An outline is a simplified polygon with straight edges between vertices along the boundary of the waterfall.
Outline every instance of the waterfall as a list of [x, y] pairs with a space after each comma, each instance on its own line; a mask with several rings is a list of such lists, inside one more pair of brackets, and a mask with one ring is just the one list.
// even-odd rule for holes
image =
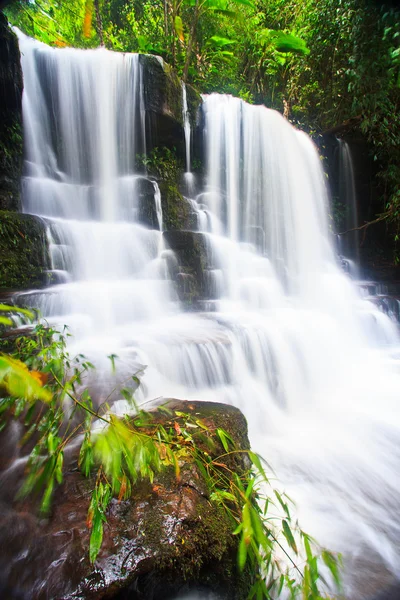
[[348, 143], [343, 140], [338, 139], [339, 154], [338, 159], [338, 172], [339, 182], [338, 197], [340, 204], [345, 212], [343, 220], [344, 224], [344, 231], [350, 232], [340, 236], [340, 250], [344, 257], [353, 261], [357, 264], [359, 263], [359, 231], [354, 230], [358, 225], [358, 216], [357, 199], [353, 163], [350, 147]]
[[[145, 151], [145, 118], [139, 55], [111, 53], [103, 49], [78, 52], [70, 49], [56, 51], [19, 33], [25, 84], [23, 100], [25, 145], [25, 174], [22, 182], [24, 211], [47, 217], [53, 270], [67, 283], [29, 294], [28, 300], [47, 316], [56, 319], [68, 313], [77, 324], [76, 333], [83, 334], [97, 330], [107, 331], [115, 325], [137, 318], [174, 311], [176, 296], [167, 278], [163, 258], [161, 197], [157, 183], [135, 173], [136, 155]], [[143, 226], [142, 213], [146, 213], [146, 225], [152, 219], [153, 230]], [[143, 187], [148, 187], [143, 199]]]
[[191, 133], [190, 116], [188, 108], [186, 84], [182, 81], [182, 114], [184, 127], [185, 147], [185, 151], [186, 169], [184, 175], [184, 180], [187, 192], [192, 197], [194, 190], [194, 176], [191, 170]]
[[145, 151], [144, 105], [138, 56], [98, 50], [51, 49], [19, 34], [25, 82], [23, 105], [26, 154], [23, 194], [24, 209], [47, 219], [53, 266], [62, 284], [24, 294], [23, 301], [40, 307], [46, 317], [57, 323], [71, 325], [75, 336], [74, 347], [96, 361], [100, 378], [103, 359], [112, 352], [118, 356], [117, 367], [131, 374], [137, 365], [148, 365], [137, 395], [139, 401], [160, 396], [219, 401], [237, 405], [247, 416], [252, 446], [272, 464], [285, 489], [298, 502], [301, 525], [327, 547], [346, 553], [348, 598], [359, 599], [380, 568], [400, 575], [400, 502], [399, 399], [398, 338], [396, 326], [364, 298], [336, 262], [326, 218], [327, 192], [318, 154], [306, 135], [297, 131], [278, 113], [228, 96], [212, 95], [204, 99], [207, 176], [204, 188], [195, 201], [203, 218], [198, 218], [209, 249], [210, 311], [183, 312], [169, 274], [176, 258], [164, 242], [159, 188], [135, 171], [135, 154]]

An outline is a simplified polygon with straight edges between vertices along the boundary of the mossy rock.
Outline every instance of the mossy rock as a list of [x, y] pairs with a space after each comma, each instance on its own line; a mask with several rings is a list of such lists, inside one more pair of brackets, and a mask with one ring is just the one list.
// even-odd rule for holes
[[9, 289], [16, 290], [39, 287], [43, 285], [46, 279], [45, 270], [49, 268], [48, 246], [44, 221], [40, 218], [35, 216], [5, 211], [0, 211], [0, 289]]
[[165, 231], [179, 230], [186, 229], [191, 229], [195, 224], [195, 216], [192, 207], [188, 201], [179, 191], [177, 185], [173, 182], [159, 180], [159, 186], [161, 194], [161, 198], [163, 217], [163, 227]]
[[16, 36], [9, 27], [5, 15], [0, 12], [0, 209], [17, 210], [19, 206], [20, 190], [20, 181], [22, 165], [23, 148], [22, 139], [22, 100], [23, 82], [18, 41]]
[[[0, 494], [0, 504], [8, 507], [0, 514], [0, 562], [2, 569], [0, 584], [4, 584], [10, 597], [19, 593], [35, 600], [44, 598], [73, 599], [128, 598], [132, 600], [166, 600], [184, 592], [201, 588], [215, 593], [223, 600], [246, 600], [253, 576], [250, 572], [240, 573], [237, 567], [237, 551], [238, 537], [233, 535], [234, 524], [223, 508], [212, 500], [207, 482], [190, 453], [183, 453], [180, 459], [180, 475], [178, 479], [174, 467], [167, 466], [157, 473], [152, 484], [147, 480], [134, 484], [130, 498], [122, 501], [113, 500], [107, 511], [107, 523], [104, 528], [103, 544], [94, 566], [88, 560], [89, 534], [86, 524], [88, 506], [95, 479], [85, 479], [76, 468], [78, 447], [71, 444], [65, 455], [66, 470], [63, 483], [55, 492], [51, 515], [45, 520], [36, 514], [37, 502], [31, 497], [23, 502], [15, 501], [15, 490], [24, 474], [23, 464], [7, 472]], [[230, 435], [239, 451], [249, 449], [246, 420], [242, 413], [232, 406], [214, 403], [170, 400], [164, 405], [171, 411], [152, 409], [153, 418], [147, 426], [149, 430], [159, 422], [167, 429], [185, 426], [184, 414], [190, 414], [193, 422], [200, 420], [198, 447], [205, 446], [211, 459], [217, 457], [238, 474], [245, 477], [249, 467], [246, 453], [238, 452], [234, 461], [231, 454], [228, 458], [215, 431], [220, 427]]]

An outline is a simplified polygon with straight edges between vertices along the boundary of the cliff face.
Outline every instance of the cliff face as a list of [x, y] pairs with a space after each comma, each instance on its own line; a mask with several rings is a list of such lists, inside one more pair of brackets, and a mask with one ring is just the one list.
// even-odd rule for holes
[[20, 190], [20, 183], [22, 160], [22, 102], [23, 80], [20, 59], [20, 54], [17, 37], [9, 27], [6, 17], [0, 11], [0, 210], [17, 210], [19, 206]]

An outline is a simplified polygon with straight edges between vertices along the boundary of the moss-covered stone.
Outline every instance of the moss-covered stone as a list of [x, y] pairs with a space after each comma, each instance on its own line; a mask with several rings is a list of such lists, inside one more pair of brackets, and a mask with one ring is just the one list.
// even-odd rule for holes
[[178, 189], [176, 183], [162, 180], [159, 183], [161, 195], [161, 199], [163, 215], [163, 223], [165, 231], [187, 229], [191, 229], [194, 223], [194, 216], [192, 208], [187, 199], [182, 196]]
[[[239, 573], [237, 567], [237, 536], [231, 535], [234, 525], [225, 511], [212, 500], [207, 482], [190, 453], [182, 453], [179, 479], [173, 467], [166, 467], [156, 475], [152, 484], [147, 480], [134, 484], [130, 499], [122, 501], [113, 500], [108, 510], [102, 546], [94, 567], [88, 560], [89, 534], [85, 520], [95, 479], [85, 479], [76, 469], [78, 447], [71, 445], [65, 456], [66, 471], [63, 483], [56, 491], [51, 516], [45, 521], [35, 514], [36, 503], [31, 497], [21, 504], [14, 500], [14, 490], [20, 484], [19, 477], [23, 476], [23, 466], [10, 470], [0, 492], [0, 502], [9, 507], [0, 514], [0, 562], [3, 566], [2, 577], [10, 591], [28, 595], [33, 600], [50, 597], [67, 600], [71, 598], [90, 599], [114, 598], [134, 600], [165, 600], [185, 591], [201, 588], [214, 591], [222, 600], [246, 600], [252, 578], [251, 572]], [[199, 448], [206, 448], [210, 458], [218, 458], [241, 476], [247, 473], [246, 453], [237, 453], [237, 458], [233, 463], [231, 457], [219, 457], [225, 453], [216, 431], [219, 426], [230, 435], [239, 450], [249, 449], [246, 420], [239, 410], [231, 406], [211, 403], [170, 400], [165, 406], [173, 412], [154, 410], [149, 430], [160, 422], [165, 428], [184, 427], [184, 414], [191, 414], [193, 421], [200, 419], [202, 423], [196, 443]], [[19, 561], [24, 555], [23, 568]]]
[[23, 83], [19, 49], [17, 37], [10, 29], [5, 15], [0, 11], [0, 209], [17, 210], [19, 205], [21, 168], [23, 148], [22, 143], [22, 97]]
[[43, 220], [36, 216], [5, 211], [0, 211], [0, 289], [11, 289], [15, 290], [41, 286], [45, 281], [44, 271], [49, 268], [49, 259], [46, 232]]

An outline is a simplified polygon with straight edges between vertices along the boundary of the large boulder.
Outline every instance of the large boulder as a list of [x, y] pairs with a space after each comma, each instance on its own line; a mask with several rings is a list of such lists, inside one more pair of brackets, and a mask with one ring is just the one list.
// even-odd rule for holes
[[0, 12], [0, 209], [17, 210], [19, 205], [20, 187], [23, 148], [22, 143], [22, 100], [23, 82], [18, 41], [16, 36], [9, 27], [5, 15]]
[[[237, 537], [232, 535], [232, 523], [222, 509], [212, 501], [207, 483], [200, 469], [186, 455], [182, 458], [179, 480], [173, 467], [165, 467], [152, 482], [143, 481], [133, 486], [131, 498], [124, 501], [113, 500], [108, 510], [102, 547], [93, 567], [88, 559], [89, 533], [86, 524], [87, 512], [94, 480], [84, 478], [76, 468], [78, 449], [75, 445], [66, 456], [66, 472], [63, 484], [56, 492], [50, 518], [42, 519], [35, 511], [35, 501], [31, 498], [23, 502], [13, 502], [13, 493], [23, 473], [24, 466], [18, 465], [3, 473], [0, 497], [2, 506], [0, 521], [0, 559], [2, 584], [7, 598], [52, 599], [128, 598], [132, 600], [165, 600], [199, 587], [216, 593], [220, 599], [239, 600], [247, 597], [251, 576], [239, 573], [237, 567]], [[246, 420], [239, 410], [227, 405], [173, 400], [166, 405], [174, 414], [173, 420], [163, 411], [154, 410], [154, 422], [161, 423], [167, 428], [179, 422], [179, 412], [189, 413], [209, 429], [203, 434], [214, 443], [210, 448], [204, 436], [199, 444], [206, 444], [211, 459], [226, 453], [214, 431], [219, 428], [226, 429], [241, 451], [249, 448]], [[246, 453], [234, 453], [222, 459], [232, 472], [245, 474], [249, 467]]]

